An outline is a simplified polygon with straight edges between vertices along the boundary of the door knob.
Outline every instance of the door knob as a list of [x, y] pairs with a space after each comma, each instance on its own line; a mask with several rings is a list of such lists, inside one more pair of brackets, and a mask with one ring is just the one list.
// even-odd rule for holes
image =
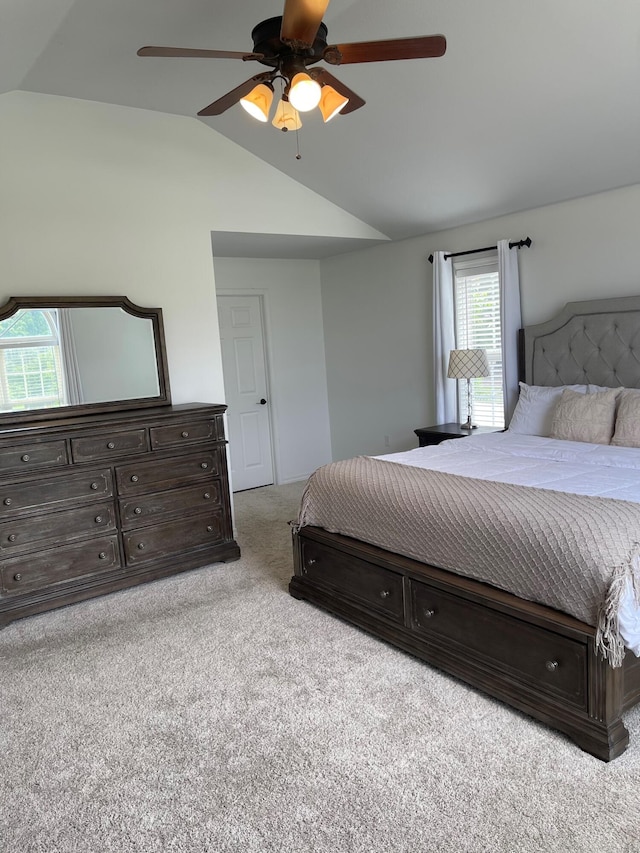
[[261, 406], [262, 405], [264, 405], [268, 402], [267, 401], [265, 398], [261, 398], [259, 402]]

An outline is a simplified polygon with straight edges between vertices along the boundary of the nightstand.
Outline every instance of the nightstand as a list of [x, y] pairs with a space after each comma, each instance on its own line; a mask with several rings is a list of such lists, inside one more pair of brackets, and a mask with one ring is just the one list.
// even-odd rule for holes
[[479, 427], [470, 431], [462, 429], [458, 423], [446, 423], [413, 430], [418, 438], [420, 447], [435, 445], [449, 439], [461, 438], [479, 434], [497, 432], [502, 430], [491, 427]]

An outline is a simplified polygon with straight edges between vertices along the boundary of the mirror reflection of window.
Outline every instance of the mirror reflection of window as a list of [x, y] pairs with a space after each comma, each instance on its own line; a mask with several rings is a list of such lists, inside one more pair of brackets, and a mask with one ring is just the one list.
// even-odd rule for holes
[[20, 309], [12, 317], [0, 322], [0, 411], [15, 411], [55, 407], [67, 404], [60, 341], [58, 309]]

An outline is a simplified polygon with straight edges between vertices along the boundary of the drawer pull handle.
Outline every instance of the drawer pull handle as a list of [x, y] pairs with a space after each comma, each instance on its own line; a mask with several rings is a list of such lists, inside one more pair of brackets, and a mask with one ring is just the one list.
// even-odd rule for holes
[[102, 516], [99, 515], [95, 517], [94, 521], [98, 524], [102, 523], [103, 519]]
[[189, 436], [189, 432], [185, 430], [186, 431], [182, 431], [181, 436], [183, 438], [188, 438]]
[[554, 672], [558, 669], [559, 665], [558, 661], [552, 660], [548, 660], [550, 661], [546, 661], [545, 665], [546, 669], [550, 672]]
[[8, 541], [11, 542], [15, 542], [17, 538], [16, 534], [10, 534], [8, 537]]
[[308, 566], [312, 566], [312, 565], [316, 564], [317, 560], [314, 558], [310, 558], [306, 561]]
[[212, 525], [208, 525], [206, 529], [207, 529], [207, 532], [213, 532], [214, 529]]
[[30, 459], [30, 455], [28, 454], [24, 454], [23, 456], [22, 454], [21, 460], [24, 462], [28, 462]]
[[138, 475], [132, 475], [130, 479], [131, 481], [131, 482], [135, 483], [138, 482], [139, 478]]
[[144, 550], [145, 546], [144, 542], [140, 542], [139, 544], [138, 542], [137, 548], [140, 550]]
[[16, 573], [13, 578], [15, 580], [13, 581], [20, 582], [22, 579], [22, 574], [20, 573]]
[[139, 507], [135, 507], [134, 512], [134, 514], [139, 515], [142, 513], [142, 509]]
[[12, 499], [10, 498], [6, 498], [4, 501], [4, 505], [8, 506], [12, 504]]
[[115, 448], [115, 444], [113, 441], [109, 441], [107, 444], [107, 449], [109, 449], [111, 450]]
[[92, 482], [90, 486], [91, 489], [94, 490], [98, 490], [99, 486], [100, 485], [96, 482]]
[[99, 553], [99, 559], [103, 560], [107, 558], [107, 553], [103, 551]]
[[386, 590], [382, 590], [380, 593], [380, 597], [382, 598], [386, 598], [390, 596], [390, 591]]
[[424, 617], [428, 619], [432, 618], [435, 614], [435, 610], [426, 608], [423, 611], [423, 613]]
[[201, 468], [203, 469], [207, 469], [209, 466], [207, 462], [202, 462], [200, 465]]

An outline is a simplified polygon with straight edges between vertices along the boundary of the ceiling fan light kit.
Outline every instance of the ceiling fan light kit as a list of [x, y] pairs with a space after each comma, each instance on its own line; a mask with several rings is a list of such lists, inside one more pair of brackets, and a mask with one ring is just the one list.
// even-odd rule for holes
[[244, 52], [203, 49], [147, 46], [139, 49], [137, 55], [163, 57], [231, 58], [259, 62], [273, 70], [255, 75], [198, 112], [199, 117], [220, 115], [238, 102], [251, 116], [264, 123], [268, 121], [274, 94], [274, 81], [280, 78], [284, 83], [283, 95], [278, 104], [272, 124], [282, 130], [298, 129], [302, 123], [298, 111], [307, 112], [318, 106], [325, 123], [340, 113], [345, 115], [365, 105], [365, 101], [323, 67], [308, 68], [321, 61], [334, 65], [439, 57], [446, 52], [446, 38], [438, 35], [327, 45], [327, 27], [322, 21], [330, 0], [285, 0], [283, 15], [262, 21], [252, 30], [253, 52]]

